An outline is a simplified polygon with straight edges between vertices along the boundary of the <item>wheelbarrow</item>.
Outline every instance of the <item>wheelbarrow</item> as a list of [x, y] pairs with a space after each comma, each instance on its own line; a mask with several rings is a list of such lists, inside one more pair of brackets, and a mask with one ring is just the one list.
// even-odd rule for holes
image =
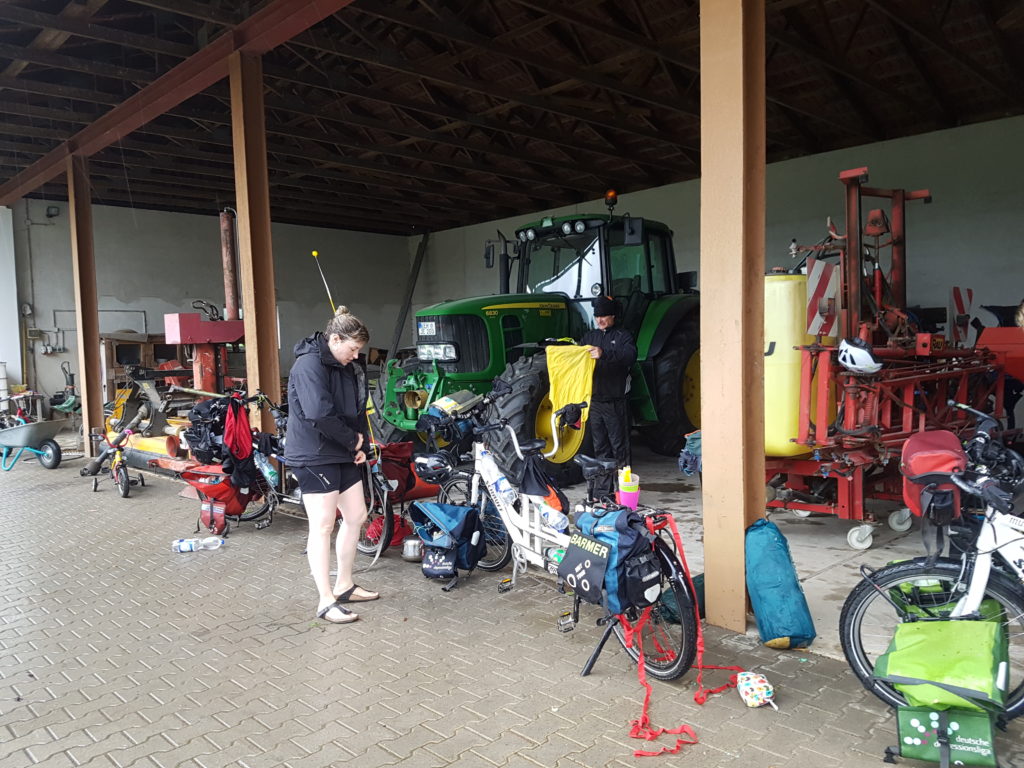
[[62, 456], [61, 448], [54, 439], [61, 429], [66, 425], [66, 421], [38, 421], [15, 426], [0, 430], [0, 469], [10, 472], [25, 450], [35, 454], [42, 466], [48, 469], [54, 469], [59, 466]]

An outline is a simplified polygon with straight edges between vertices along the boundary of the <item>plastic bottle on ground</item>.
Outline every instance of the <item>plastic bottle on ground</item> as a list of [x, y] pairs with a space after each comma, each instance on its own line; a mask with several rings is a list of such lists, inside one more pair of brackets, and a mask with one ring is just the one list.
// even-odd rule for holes
[[172, 551], [180, 553], [191, 552], [205, 549], [212, 550], [220, 548], [224, 542], [223, 538], [216, 536], [210, 536], [202, 539], [192, 538], [175, 540], [172, 544]]

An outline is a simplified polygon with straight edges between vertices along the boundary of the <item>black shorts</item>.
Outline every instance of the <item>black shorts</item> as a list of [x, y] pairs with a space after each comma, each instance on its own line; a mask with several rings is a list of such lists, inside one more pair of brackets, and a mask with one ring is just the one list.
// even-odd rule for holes
[[293, 469], [294, 474], [298, 481], [299, 487], [303, 494], [318, 494], [334, 492], [343, 492], [361, 481], [362, 468], [353, 463], [345, 463], [299, 467]]

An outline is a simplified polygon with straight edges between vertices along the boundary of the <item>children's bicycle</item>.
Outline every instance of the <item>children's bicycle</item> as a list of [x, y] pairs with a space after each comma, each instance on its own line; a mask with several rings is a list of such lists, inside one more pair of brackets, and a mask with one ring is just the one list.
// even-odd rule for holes
[[1013, 496], [1024, 487], [1024, 459], [991, 435], [998, 425], [992, 417], [954, 402], [949, 403], [977, 417], [976, 433], [966, 444], [967, 470], [932, 474], [915, 480], [935, 489], [941, 484], [952, 484], [984, 505], [980, 514], [966, 511], [951, 538], [952, 557], [933, 556], [895, 563], [876, 570], [860, 568], [864, 578], [847, 597], [840, 618], [840, 640], [850, 667], [868, 690], [893, 707], [906, 704], [906, 698], [891, 684], [873, 678], [876, 661], [886, 650], [898, 624], [906, 622], [951, 619], [1000, 622], [1004, 627], [1009, 646], [1009, 661], [1005, 721], [1024, 714], [1024, 518], [1013, 514]]
[[111, 440], [106, 434], [90, 436], [93, 441], [107, 443], [102, 451], [79, 471], [81, 476], [92, 475], [92, 491], [99, 491], [100, 478], [96, 476], [104, 470], [104, 464], [109, 461], [105, 469], [109, 477], [114, 483], [121, 497], [127, 499], [133, 486], [145, 486], [144, 474], [140, 473], [134, 478], [130, 477], [123, 449], [123, 444], [142, 420], [148, 417], [150, 407], [145, 403], [132, 421]]

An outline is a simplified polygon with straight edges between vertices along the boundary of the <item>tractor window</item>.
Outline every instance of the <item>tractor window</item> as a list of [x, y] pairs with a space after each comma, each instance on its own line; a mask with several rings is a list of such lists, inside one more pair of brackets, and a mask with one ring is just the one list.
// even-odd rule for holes
[[651, 264], [651, 276], [652, 280], [651, 291], [657, 293], [670, 293], [669, 276], [674, 269], [674, 264], [670, 264], [671, 252], [668, 233], [649, 230], [649, 249]]
[[626, 299], [634, 292], [651, 293], [664, 293], [669, 291], [668, 274], [666, 267], [667, 246], [665, 233], [649, 231], [646, 245], [623, 245], [623, 228], [615, 227], [608, 232], [609, 239], [611, 278], [610, 284], [611, 294], [617, 298]]
[[527, 253], [528, 271], [527, 293], [542, 292], [549, 293], [562, 292], [573, 298], [590, 297], [594, 295], [594, 285], [598, 286], [596, 290], [600, 292], [601, 281], [600, 248], [598, 236], [593, 232], [586, 232], [582, 234], [554, 235], [531, 243]]

